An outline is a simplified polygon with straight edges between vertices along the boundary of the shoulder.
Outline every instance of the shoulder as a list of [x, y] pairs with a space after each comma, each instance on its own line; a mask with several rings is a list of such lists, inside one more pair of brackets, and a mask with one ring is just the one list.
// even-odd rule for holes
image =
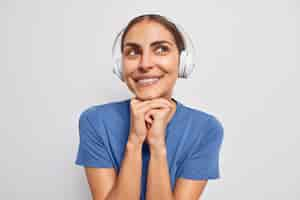
[[183, 107], [183, 111], [182, 120], [186, 122], [186, 124], [189, 128], [189, 130], [192, 130], [189, 136], [194, 137], [195, 141], [199, 141], [198, 142], [202, 141], [201, 144], [206, 143], [210, 141], [218, 141], [218, 143], [222, 141], [224, 136], [224, 130], [223, 125], [219, 117], [212, 113], [201, 109], [188, 106], [184, 105]]
[[84, 119], [89, 119], [90, 121], [101, 120], [105, 119], [106, 118], [113, 118], [118, 116], [123, 113], [126, 113], [126, 110], [128, 106], [128, 99], [123, 100], [116, 101], [100, 104], [92, 105], [87, 107], [83, 109], [82, 110], [79, 115], [79, 120]]
[[208, 129], [214, 129], [218, 128], [218, 129], [222, 128], [223, 130], [223, 126], [221, 121], [219, 117], [218, 117], [214, 114], [210, 112], [202, 110], [202, 109], [192, 107], [184, 105], [183, 104], [183, 108], [185, 117], [189, 119], [194, 121], [195, 123], [196, 124], [205, 126]]

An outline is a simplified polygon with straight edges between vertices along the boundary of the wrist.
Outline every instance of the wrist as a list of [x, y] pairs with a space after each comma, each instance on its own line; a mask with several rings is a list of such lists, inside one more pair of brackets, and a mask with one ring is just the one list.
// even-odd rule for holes
[[130, 152], [136, 154], [141, 154], [142, 150], [142, 145], [137, 143], [133, 143], [129, 141], [128, 141], [126, 145], [125, 151], [128, 152]]
[[153, 148], [150, 148], [150, 157], [153, 158], [158, 159], [162, 159], [166, 157], [167, 157], [167, 149], [165, 147], [157, 148], [155, 147], [156, 148], [151, 147]]
[[127, 144], [127, 148], [135, 148], [142, 147], [143, 143], [143, 140], [138, 138], [139, 137], [132, 135], [134, 134], [130, 134], [128, 138]]
[[151, 155], [163, 156], [167, 154], [167, 150], [166, 145], [164, 141], [154, 141], [156, 142], [151, 141], [153, 142], [148, 142], [149, 146], [149, 148]]
[[[164, 148], [166, 146], [165, 141], [165, 139], [160, 137], [161, 138], [147, 137], [147, 144], [148, 142], [150, 149], [151, 147], [154, 148]], [[162, 135], [164, 135], [163, 133]]]

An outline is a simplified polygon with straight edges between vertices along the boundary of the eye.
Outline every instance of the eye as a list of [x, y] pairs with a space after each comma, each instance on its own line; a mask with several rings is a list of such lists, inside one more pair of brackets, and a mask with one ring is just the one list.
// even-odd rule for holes
[[127, 50], [126, 49], [125, 54], [126, 56], [131, 57], [137, 55], [135, 54], [140, 52], [136, 49], [132, 48]]
[[165, 52], [168, 52], [169, 50], [170, 49], [166, 46], [161, 45], [160, 47], [159, 45], [157, 49], [156, 47], [156, 53], [157, 51], [160, 55], [161, 54]]

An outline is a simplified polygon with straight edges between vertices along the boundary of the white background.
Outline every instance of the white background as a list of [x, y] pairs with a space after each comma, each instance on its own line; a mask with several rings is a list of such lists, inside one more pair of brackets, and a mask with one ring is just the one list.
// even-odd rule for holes
[[196, 60], [197, 65], [190, 79], [178, 79], [173, 96], [185, 104], [211, 113], [218, 117], [223, 124], [225, 132], [221, 155], [221, 179], [209, 182], [203, 195], [203, 199], [264, 200], [300, 200], [300, 172], [299, 83], [300, 74], [299, 65], [299, 0], [255, 0], [249, 1], [231, 0], [183, 1], [118, 1], [26, 0], [0, 0], [0, 89], [1, 93], [0, 116], [1, 139], [0, 146], [0, 199], [69, 200], [92, 199], [89, 190], [83, 168], [74, 164], [79, 141], [78, 128], [78, 118], [81, 111], [91, 105], [126, 99], [132, 95], [124, 84], [112, 73], [111, 46], [114, 38], [119, 30], [124, 27], [129, 20], [138, 15], [152, 12], [170, 17], [183, 26], [194, 41], [197, 55]]

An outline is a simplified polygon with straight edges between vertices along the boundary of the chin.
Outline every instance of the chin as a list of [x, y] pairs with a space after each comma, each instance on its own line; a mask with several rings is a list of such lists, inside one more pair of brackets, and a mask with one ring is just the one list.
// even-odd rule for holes
[[168, 93], [165, 93], [161, 91], [161, 92], [158, 93], [158, 91], [152, 91], [154, 92], [149, 91], [147, 92], [145, 91], [144, 93], [138, 92], [140, 93], [135, 93], [136, 98], [137, 98], [143, 101], [156, 99], [159, 98], [164, 98], [168, 99], [170, 95], [171, 96], [173, 96]]
[[148, 100], [150, 100], [162, 97], [162, 95], [160, 94], [158, 94], [154, 92], [153, 93], [149, 92], [146, 92], [142, 94], [136, 93], [135, 94], [138, 99], [143, 101]]

